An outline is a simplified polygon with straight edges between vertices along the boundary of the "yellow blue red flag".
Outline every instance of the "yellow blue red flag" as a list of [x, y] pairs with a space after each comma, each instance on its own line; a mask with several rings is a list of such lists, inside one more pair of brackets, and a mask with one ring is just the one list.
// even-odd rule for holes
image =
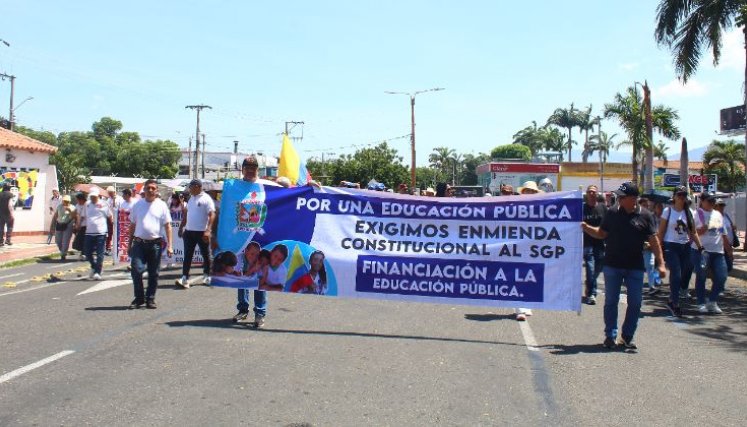
[[279, 161], [278, 176], [288, 177], [292, 184], [300, 186], [307, 184], [311, 177], [307, 170], [305, 163], [301, 159], [293, 146], [287, 134], [283, 134], [283, 138], [281, 151]]

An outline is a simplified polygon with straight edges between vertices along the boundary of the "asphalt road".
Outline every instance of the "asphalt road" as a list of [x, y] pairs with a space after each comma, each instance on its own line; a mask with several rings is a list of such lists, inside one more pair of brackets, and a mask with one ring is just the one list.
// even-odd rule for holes
[[[80, 280], [88, 273], [83, 263], [42, 263], [0, 271], [0, 425], [324, 425], [345, 426], [380, 425], [746, 425], [747, 414], [747, 287], [730, 278], [721, 316], [696, 316], [692, 308], [684, 320], [668, 318], [664, 309], [665, 295], [646, 301], [637, 336], [638, 353], [602, 349], [602, 305], [584, 306], [582, 314], [536, 311], [527, 323], [513, 320], [512, 310], [481, 309], [472, 307], [339, 299], [271, 293], [266, 328], [258, 331], [230, 322], [235, 310], [235, 290], [195, 286], [188, 290], [174, 288], [177, 270], [163, 271], [156, 310], [126, 310], [133, 294], [126, 272], [107, 269], [102, 283]], [[48, 273], [57, 273], [62, 281], [48, 282]]]

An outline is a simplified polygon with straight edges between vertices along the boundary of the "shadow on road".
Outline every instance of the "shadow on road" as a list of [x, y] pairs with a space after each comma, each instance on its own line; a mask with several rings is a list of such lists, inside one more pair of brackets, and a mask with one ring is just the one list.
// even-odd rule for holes
[[557, 344], [540, 346], [540, 348], [548, 350], [550, 354], [557, 355], [574, 355], [584, 353], [592, 354], [597, 353], [606, 353], [618, 351], [622, 352], [622, 348], [618, 349], [608, 349], [603, 346], [601, 342], [600, 343], [588, 344], [564, 345]]
[[511, 320], [515, 321], [516, 315], [514, 314], [465, 314], [465, 319], [467, 320], [483, 322], [502, 320]]
[[103, 306], [101, 307], [86, 307], [85, 310], [88, 311], [125, 311], [129, 310], [129, 306]]
[[[276, 333], [298, 335], [313, 335], [330, 336], [353, 337], [394, 339], [401, 339], [421, 341], [453, 342], [460, 343], [467, 343], [514, 346], [525, 347], [524, 343], [518, 343], [495, 341], [467, 339], [463, 338], [437, 337], [405, 335], [395, 334], [387, 334], [356, 332], [334, 331], [302, 330], [294, 330], [264, 328], [254, 331], [262, 333]], [[165, 324], [171, 327], [211, 327], [233, 329], [247, 329], [252, 324], [240, 323], [232, 323], [230, 319], [196, 319], [194, 320], [165, 322]]]

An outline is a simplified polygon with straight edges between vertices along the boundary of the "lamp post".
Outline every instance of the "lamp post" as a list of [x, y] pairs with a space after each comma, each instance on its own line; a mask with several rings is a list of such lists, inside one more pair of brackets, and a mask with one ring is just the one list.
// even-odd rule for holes
[[34, 98], [30, 96], [25, 99], [20, 103], [16, 106], [10, 110], [10, 116], [9, 118], [11, 130], [14, 131], [15, 127], [15, 111], [17, 111], [22, 105], [28, 101], [33, 100]]
[[418, 94], [444, 90], [444, 88], [437, 88], [439, 87], [411, 92], [403, 92], [385, 91], [386, 94], [399, 95], [405, 95], [410, 98], [411, 114], [411, 178], [411, 182], [410, 186], [413, 190], [416, 186], [416, 159], [415, 136], [415, 99]]

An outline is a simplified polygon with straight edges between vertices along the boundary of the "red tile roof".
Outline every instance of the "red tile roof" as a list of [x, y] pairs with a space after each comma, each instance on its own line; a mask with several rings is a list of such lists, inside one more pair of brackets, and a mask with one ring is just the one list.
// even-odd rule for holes
[[0, 128], [0, 148], [7, 148], [16, 149], [33, 152], [40, 152], [52, 154], [57, 151], [57, 147], [44, 143], [18, 133], [2, 128]]
[[[678, 170], [680, 166], [680, 160], [670, 160], [665, 163], [664, 161], [660, 160], [655, 160], [653, 165], [656, 168], [677, 169]], [[688, 161], [688, 170], [698, 170], [704, 167], [704, 163], [701, 161]]]

